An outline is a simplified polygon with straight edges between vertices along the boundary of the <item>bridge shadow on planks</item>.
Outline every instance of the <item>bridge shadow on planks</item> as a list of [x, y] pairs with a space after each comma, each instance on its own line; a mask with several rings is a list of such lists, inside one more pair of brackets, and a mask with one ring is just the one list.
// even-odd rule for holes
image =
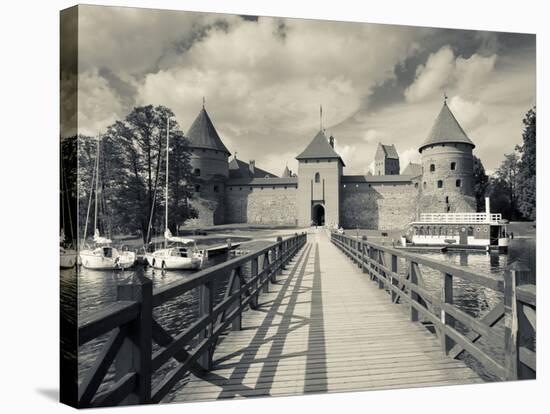
[[[270, 286], [270, 292], [259, 297], [259, 307], [255, 310], [247, 310], [241, 331], [230, 333], [219, 345], [214, 358], [213, 370], [201, 378], [192, 379], [182, 390], [184, 400], [219, 399], [272, 395], [285, 395], [307, 392], [322, 392], [328, 389], [317, 373], [326, 371], [326, 364], [320, 258], [318, 245], [309, 243], [289, 265], [290, 270], [280, 277], [275, 286]], [[301, 377], [298, 385], [296, 376]]]

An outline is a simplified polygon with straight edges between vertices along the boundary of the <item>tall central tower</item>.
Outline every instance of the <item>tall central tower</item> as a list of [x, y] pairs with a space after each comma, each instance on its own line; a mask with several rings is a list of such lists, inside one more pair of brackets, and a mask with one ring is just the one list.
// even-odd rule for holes
[[470, 212], [475, 211], [475, 201], [473, 177], [473, 150], [475, 146], [458, 122], [450, 110], [445, 100], [442, 108], [427, 138], [419, 148], [421, 156], [422, 174], [421, 194], [419, 206], [419, 213], [440, 212]]
[[327, 138], [322, 128], [309, 144], [296, 158], [299, 162], [298, 171], [298, 226], [307, 226], [312, 224], [333, 226], [340, 224], [340, 181], [344, 164], [341, 158], [334, 150], [334, 137]]

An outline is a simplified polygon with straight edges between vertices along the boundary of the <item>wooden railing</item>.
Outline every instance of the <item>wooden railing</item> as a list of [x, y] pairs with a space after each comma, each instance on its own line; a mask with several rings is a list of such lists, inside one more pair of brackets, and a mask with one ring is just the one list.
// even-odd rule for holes
[[[275, 283], [277, 275], [306, 242], [306, 234], [302, 233], [286, 239], [278, 238], [276, 242], [258, 251], [231, 260], [199, 272], [189, 279], [176, 282], [153, 291], [151, 281], [143, 275], [143, 269], [137, 268], [133, 283], [118, 285], [117, 301], [104, 309], [81, 319], [78, 330], [80, 347], [92, 340], [106, 334], [110, 334], [94, 362], [87, 372], [79, 387], [79, 407], [94, 407], [114, 405], [160, 402], [186, 373], [191, 372], [199, 375], [211, 369], [213, 355], [219, 336], [231, 326], [232, 331], [241, 329], [241, 316], [247, 307], [256, 309], [260, 292], [267, 291], [269, 282]], [[194, 289], [199, 289], [199, 316], [180, 333], [174, 336], [165, 330], [154, 318], [153, 309]], [[152, 376], [171, 359], [177, 360], [177, 364], [152, 387]], [[228, 278], [223, 298], [216, 304], [215, 299], [216, 285]], [[115, 370], [114, 384], [107, 386], [103, 384], [105, 376], [114, 363]], [[153, 341], [159, 346], [153, 353]], [[245, 265], [249, 274], [245, 276]]]
[[[504, 279], [489, 275], [477, 273], [461, 267], [446, 264], [415, 254], [411, 254], [401, 250], [367, 241], [367, 237], [358, 238], [332, 232], [331, 241], [349, 257], [382, 288], [389, 292], [393, 303], [403, 302], [409, 306], [410, 321], [417, 322], [422, 318], [432, 325], [443, 349], [451, 358], [456, 358], [465, 351], [480, 363], [490, 373], [500, 380], [530, 379], [536, 377], [536, 289], [534, 277], [527, 267], [518, 262], [512, 264], [505, 270]], [[475, 318], [457, 307], [453, 302], [453, 282], [458, 278], [503, 294], [504, 299], [481, 318]], [[442, 280], [442, 287], [439, 295], [427, 290], [424, 281], [420, 265], [428, 267], [440, 273]], [[504, 346], [504, 364], [477, 343], [482, 336], [485, 340]], [[496, 324], [504, 318], [504, 335], [495, 328]], [[457, 322], [466, 328], [466, 333], [457, 331]], [[405, 269], [399, 269], [399, 261], [403, 265]]]

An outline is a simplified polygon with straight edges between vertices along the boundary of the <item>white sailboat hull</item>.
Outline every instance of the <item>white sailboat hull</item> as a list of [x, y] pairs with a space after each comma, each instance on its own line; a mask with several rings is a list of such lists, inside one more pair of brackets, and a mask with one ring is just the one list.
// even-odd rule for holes
[[65, 249], [61, 248], [60, 251], [60, 268], [62, 268], [66, 269], [74, 267], [76, 263], [77, 259], [77, 255], [75, 250], [69, 249]]
[[150, 254], [146, 254], [146, 259], [149, 265], [156, 269], [173, 270], [196, 270], [201, 268], [203, 261], [202, 254], [192, 254], [191, 257], [182, 257], [169, 255], [166, 250], [172, 250], [170, 249], [163, 249]]
[[136, 260], [136, 253], [127, 251], [121, 252], [113, 248], [111, 255], [106, 255], [104, 248], [98, 248], [93, 250], [82, 250], [80, 253], [80, 262], [85, 268], [97, 270], [109, 270], [124, 269], [132, 267]]

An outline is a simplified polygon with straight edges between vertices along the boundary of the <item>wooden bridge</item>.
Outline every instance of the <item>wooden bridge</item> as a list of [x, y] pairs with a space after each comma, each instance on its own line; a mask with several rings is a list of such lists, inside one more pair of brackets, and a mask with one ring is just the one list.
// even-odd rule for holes
[[[524, 268], [516, 265], [509, 269], [504, 280], [476, 273], [345, 235], [320, 231], [298, 235], [200, 272], [190, 279], [152, 291], [150, 280], [139, 275], [134, 284], [119, 286], [119, 301], [108, 308], [81, 321], [79, 332], [81, 346], [91, 339], [110, 333], [102, 351], [79, 386], [79, 406], [86, 406], [177, 401], [190, 401], [261, 396], [444, 385], [482, 382], [481, 377], [457, 357], [465, 351], [499, 380], [535, 377], [535, 290]], [[461, 278], [503, 294], [504, 300], [482, 318], [474, 318], [453, 305], [453, 278]], [[198, 289], [200, 312], [196, 320], [179, 333], [171, 334], [155, 320], [153, 309], [193, 289]], [[441, 295], [434, 295], [424, 287], [421, 271], [422, 265], [438, 270], [443, 278]], [[501, 342], [505, 351], [501, 359], [487, 353], [479, 343], [481, 339]], [[224, 297], [215, 299], [216, 283], [226, 280]], [[104, 383], [105, 374], [114, 370], [115, 382]], [[494, 328], [502, 319], [505, 326], [504, 335]]]

